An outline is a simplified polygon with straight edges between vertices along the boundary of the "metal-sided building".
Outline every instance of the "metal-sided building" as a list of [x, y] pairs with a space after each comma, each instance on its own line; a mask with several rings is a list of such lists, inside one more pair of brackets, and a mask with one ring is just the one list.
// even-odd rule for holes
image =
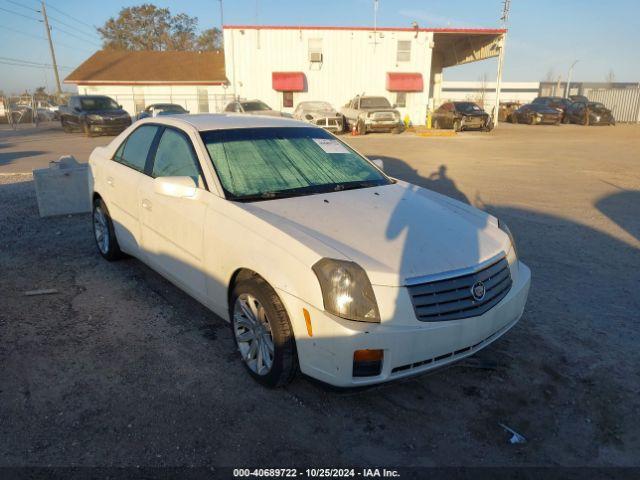
[[326, 100], [338, 108], [358, 94], [384, 96], [417, 126], [425, 123], [428, 110], [432, 110], [441, 104], [443, 70], [449, 67], [482, 60], [500, 55], [505, 29], [401, 28], [226, 25], [224, 29], [225, 69], [231, 93], [244, 98], [263, 100], [273, 108], [290, 111], [302, 100]]

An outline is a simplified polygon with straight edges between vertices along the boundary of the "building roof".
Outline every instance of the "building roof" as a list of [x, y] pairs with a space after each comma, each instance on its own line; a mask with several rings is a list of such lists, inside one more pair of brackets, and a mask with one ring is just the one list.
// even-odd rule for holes
[[224, 53], [220, 51], [197, 52], [191, 51], [134, 51], [102, 50], [94, 54], [66, 77], [65, 83], [82, 84], [155, 84], [207, 85], [228, 83], [225, 73], [224, 58]]
[[250, 25], [224, 25], [222, 29], [243, 29], [248, 30], [252, 29], [267, 30], [331, 30], [354, 31], [388, 31], [411, 32], [424, 32], [447, 33], [489, 34], [499, 34], [506, 33], [507, 29], [485, 28], [433, 28], [393, 27], [388, 27], [352, 26], [306, 26]]

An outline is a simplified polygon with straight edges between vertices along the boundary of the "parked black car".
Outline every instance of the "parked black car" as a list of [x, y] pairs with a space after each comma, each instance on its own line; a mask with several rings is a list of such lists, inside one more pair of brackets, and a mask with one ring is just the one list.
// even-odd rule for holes
[[605, 107], [601, 102], [575, 102], [567, 109], [567, 117], [569, 122], [584, 125], [615, 125], [615, 119], [611, 111]]
[[107, 96], [89, 95], [71, 96], [67, 108], [60, 108], [60, 119], [62, 127], [65, 132], [82, 131], [88, 136], [103, 134], [112, 135], [117, 135], [127, 128], [132, 123], [130, 115], [118, 104], [114, 100]]
[[138, 116], [138, 120], [145, 118], [160, 116], [165, 115], [184, 114], [190, 113], [179, 104], [163, 103], [161, 104], [153, 104], [146, 107]]
[[571, 100], [566, 98], [554, 96], [549, 96], [547, 97], [539, 97], [535, 98], [532, 102], [534, 104], [541, 104], [551, 108], [554, 108], [562, 112], [562, 117], [561, 121], [564, 123], [568, 123], [568, 120], [566, 116], [566, 111], [568, 107], [572, 104]]
[[562, 119], [562, 112], [555, 108], [552, 108], [540, 103], [527, 104], [520, 107], [511, 114], [511, 123], [525, 123], [530, 125], [543, 124], [549, 124], [558, 125]]
[[440, 106], [434, 113], [432, 117], [433, 127], [439, 129], [451, 129], [458, 131], [473, 129], [488, 131], [493, 128], [493, 123], [489, 114], [474, 102], [447, 102]]

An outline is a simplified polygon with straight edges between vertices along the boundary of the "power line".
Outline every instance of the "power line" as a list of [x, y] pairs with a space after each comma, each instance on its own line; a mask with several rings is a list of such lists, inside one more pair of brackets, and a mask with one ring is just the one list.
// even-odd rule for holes
[[0, 10], [10, 13], [14, 15], [33, 20], [40, 22], [41, 21], [37, 18], [33, 17], [17, 12], [0, 7]]
[[62, 15], [81, 24], [82, 24], [91, 28], [95, 28], [95, 26], [89, 24], [70, 15], [66, 13], [60, 9], [54, 6], [49, 3], [49, 8], [50, 8], [56, 11]]
[[[4, 29], [18, 34], [34, 38], [43, 41], [48, 41], [45, 37], [38, 35], [21, 31], [4, 25], [0, 25], [0, 29]], [[67, 43], [56, 42], [56, 46], [61, 46], [72, 49], [78, 49], [83, 50], [88, 52], [93, 51], [88, 49], [66, 44]]]
[[97, 36], [97, 34], [93, 33], [88, 33], [78, 29], [78, 27], [71, 25], [60, 20], [50, 15], [49, 14], [48, 18], [60, 24], [70, 28], [75, 29], [78, 34], [86, 35], [87, 36], [92, 38], [96, 38], [93, 36]]
[[92, 41], [85, 38], [83, 38], [77, 35], [59, 27], [55, 27], [57, 28], [54, 30], [52, 27], [52, 30], [62, 32], [63, 33], [70, 36], [74, 37], [77, 39], [87, 43], [91, 44], [100, 48], [102, 46], [95, 41]]
[[37, 10], [20, 3], [12, 0], [6, 0], [7, 2], [25, 9], [29, 10], [33, 12], [39, 13]]
[[[26, 64], [30, 64], [36, 66], [43, 66], [50, 67], [54, 66], [52, 64], [34, 61], [15, 58], [0, 56], [0, 60], [13, 62], [17, 62]], [[69, 69], [73, 69], [73, 67], [65, 66], [61, 66]]]

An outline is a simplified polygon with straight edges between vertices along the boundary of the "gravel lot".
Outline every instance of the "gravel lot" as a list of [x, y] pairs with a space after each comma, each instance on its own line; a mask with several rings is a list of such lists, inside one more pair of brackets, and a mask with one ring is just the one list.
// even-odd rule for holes
[[[39, 219], [32, 179], [26, 172], [64, 154], [73, 153], [83, 162], [93, 146], [108, 143], [109, 137], [89, 139], [50, 127], [0, 134], [0, 465], [284, 466], [289, 465], [551, 465], [638, 466], [640, 455], [640, 292], [640, 127], [537, 127], [505, 125], [490, 134], [465, 133], [453, 138], [421, 138], [410, 134], [344, 138], [368, 156], [383, 158], [390, 174], [458, 198], [505, 218], [517, 238], [520, 256], [533, 270], [533, 285], [523, 320], [507, 335], [476, 356], [489, 370], [467, 362], [429, 375], [360, 391], [336, 391], [302, 377], [284, 390], [265, 390], [252, 381], [236, 358], [229, 326], [135, 259], [109, 264], [99, 257], [92, 241], [89, 215]], [[526, 444], [510, 445], [502, 422], [527, 437]], [[55, 287], [59, 294], [27, 297], [24, 291]]]

